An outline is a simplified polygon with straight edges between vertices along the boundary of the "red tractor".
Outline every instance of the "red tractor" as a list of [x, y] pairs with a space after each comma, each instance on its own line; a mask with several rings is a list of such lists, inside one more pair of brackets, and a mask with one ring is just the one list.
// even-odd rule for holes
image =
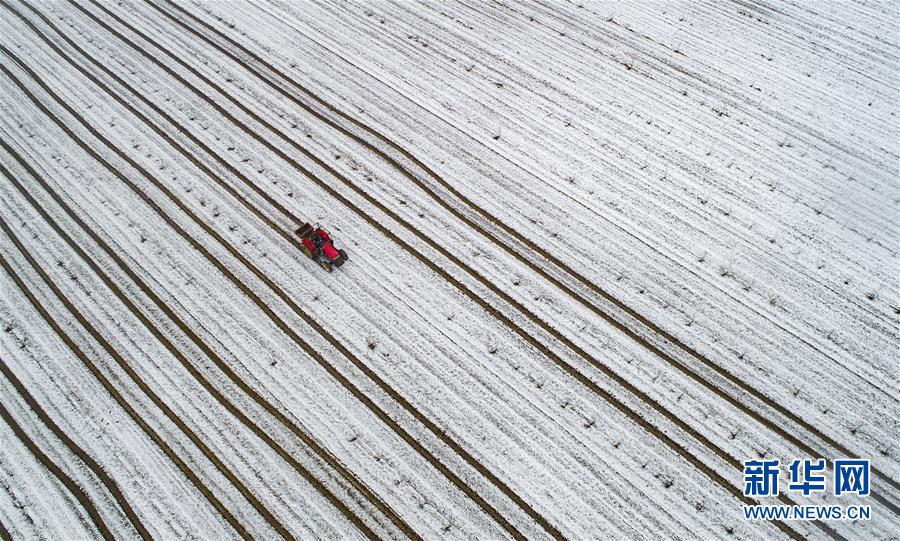
[[314, 227], [310, 223], [305, 223], [294, 232], [300, 237], [304, 253], [319, 264], [326, 272], [331, 272], [333, 267], [341, 267], [348, 258], [347, 254], [343, 249], [339, 250], [334, 247], [332, 242], [331, 235], [317, 223]]

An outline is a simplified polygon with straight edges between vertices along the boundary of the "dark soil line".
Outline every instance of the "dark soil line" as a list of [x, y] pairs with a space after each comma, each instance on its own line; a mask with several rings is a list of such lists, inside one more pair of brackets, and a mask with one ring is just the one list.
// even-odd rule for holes
[[67, 435], [52, 419], [33, 397], [4, 361], [0, 358], [0, 370], [32, 411], [51, 432], [97, 477], [119, 506], [125, 515], [132, 524], [140, 538], [149, 541], [153, 538], [145, 526], [122, 493], [118, 485], [96, 461]]
[[[187, 233], [151, 199], [133, 183], [75, 135], [67, 126], [50, 112], [14, 78], [10, 75], [39, 108], [92, 156], [127, 185], [240, 289], [269, 316], [275, 324], [358, 399], [371, 410], [437, 469], [513, 536], [520, 539], [525, 537], [477, 493], [448, 468], [333, 366], [319, 353], [308, 344], [250, 289], [231, 273], [223, 263], [210, 254], [208, 250]], [[490, 480], [495, 476], [400, 395], [389, 386], [306, 313], [266, 276], [205, 223], [190, 211], [181, 200], [152, 176], [95, 130], [81, 117], [56, 95], [26, 67], [37, 83], [97, 138], [120, 157], [143, 175], [189, 216], [208, 234], [214, 238], [262, 281], [298, 315], [324, 337], [381, 388], [442, 441], [461, 456], [477, 471]], [[506, 487], [513, 499], [519, 497]], [[284, 415], [279, 412], [271, 412], [275, 415]], [[237, 381], [238, 386], [247, 384]]]
[[[242, 526], [192, 470], [184, 462], [131, 406], [122, 396], [91, 360], [81, 351], [75, 343], [47, 312], [31, 291], [13, 270], [4, 257], [0, 254], [0, 263], [22, 292], [60, 338], [91, 372], [109, 393], [165, 454], [194, 485], [240, 536], [244, 539], [252, 539], [248, 531]], [[64, 304], [68, 302], [61, 294], [54, 284], [46, 283]], [[90, 325], [78, 311], [71, 314], [83, 324]], [[0, 218], [0, 225], [8, 236], [12, 233], [4, 221]], [[40, 267], [33, 267], [37, 272], [42, 273]], [[29, 254], [20, 249], [24, 255]]]
[[[142, 418], [138, 421], [138, 413], [127, 403], [122, 395], [107, 385], [111, 385], [108, 379], [99, 372], [94, 372], [98, 368], [85, 357], [82, 361], [111, 394], [115, 391], [114, 397], [119, 403], [157, 444], [162, 448], [179, 467], [192, 481], [196, 479], [195, 484], [204, 494], [234, 529], [245, 539], [253, 538], [243, 525], [233, 516], [192, 471], [188, 472], [185, 468], [189, 469]], [[0, 217], [0, 226], [17, 247], [32, 267], [41, 277], [46, 285], [51, 289], [70, 312], [93, 337], [98, 340], [107, 352], [114, 351], [109, 345], [80, 312], [71, 303], [51, 280], [10, 229], [4, 220]], [[56, 329], [55, 322], [46, 317], [44, 318]], [[117, 353], [114, 357], [117, 362], [122, 359]], [[72, 346], [77, 347], [71, 339], [67, 337], [67, 343], [72, 341]], [[144, 386], [142, 381], [136, 380], [139, 386]], [[29, 294], [24, 288], [20, 283], [20, 289]], [[77, 356], [79, 351], [73, 350]], [[148, 394], [152, 399], [155, 395]]]
[[[87, 513], [102, 537], [108, 541], [114, 541], [115, 539], [95, 505], [90, 499], [82, 487], [70, 477], [41, 450], [38, 446], [20, 426], [2, 403], [0, 403], [0, 417], [13, 431], [15, 435], [26, 447], [31, 453], [78, 501]], [[11, 274], [5, 259], [0, 254], [0, 263]], [[1, 359], [0, 364], [5, 364]]]

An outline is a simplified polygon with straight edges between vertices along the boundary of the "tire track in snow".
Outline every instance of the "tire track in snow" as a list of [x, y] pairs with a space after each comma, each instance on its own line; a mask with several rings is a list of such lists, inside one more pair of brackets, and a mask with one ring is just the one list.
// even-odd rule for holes
[[[523, 535], [478, 494], [413, 437], [305, 341], [251, 290], [236, 277], [204, 247], [175, 223], [162, 209], [134, 184], [80, 139], [20, 84], [21, 88], [44, 113], [55, 122], [77, 143], [127, 185], [190, 243], [264, 311], [277, 326], [380, 418], [464, 493], [474, 500], [482, 509], [515, 538], [524, 539]], [[31, 77], [90, 132], [170, 198], [183, 212], [189, 216], [206, 232], [215, 239], [262, 281], [300, 317], [318, 332], [333, 346], [346, 356], [351, 362], [436, 436], [513, 501], [523, 501], [493, 474], [385, 382], [348, 350], [313, 319], [299, 308], [285, 293], [235, 249], [187, 208], [184, 203], [130, 158], [89, 126], [86, 121], [50, 90], [31, 72]]]
[[[667, 434], [600, 387], [460, 282], [327, 184], [233, 116], [143, 49], [113, 30], [117, 36], [162, 68], [256, 140], [325, 190], [449, 282], [509, 328], [556, 363], [575, 379], [609, 402], [639, 425], [671, 448], [711, 479], [748, 505], [754, 503], [718, 473], [669, 437]], [[589, 363], [596, 367], [738, 470], [743, 471], [741, 463], [713, 444], [696, 430], [594, 359], [584, 351], [346, 178], [255, 114], [219, 87], [208, 83], [236, 106], [296, 149], [317, 163], [353, 190], [368, 202], [405, 227], [434, 249], [458, 265], [481, 283], [521, 311], [529, 319], [552, 335]], [[785, 534], [797, 538], [799, 534], [782, 522], [775, 523]], [[813, 523], [832, 537], [841, 537], [826, 524], [820, 522]], [[121, 23], [164, 52], [167, 51], [126, 23]], [[109, 27], [76, 4], [81, 11], [109, 30]], [[176, 57], [175, 60], [204, 80], [203, 76]], [[793, 502], [783, 494], [778, 498], [790, 505]]]
[[118, 485], [97, 462], [66, 434], [37, 402], [4, 361], [0, 358], [0, 372], [13, 387], [29, 408], [49, 430], [56, 437], [86, 466], [103, 485], [118, 505], [139, 536], [146, 541], [152, 540], [152, 536], [122, 493]]
[[[79, 502], [102, 537], [108, 541], [114, 541], [115, 538], [99, 512], [96, 505], [88, 496], [84, 489], [70, 477], [44, 453], [17, 422], [4, 405], [0, 402], [0, 417], [9, 426], [20, 441], [31, 453]], [[8, 268], [5, 258], [0, 254], [0, 264], [12, 275], [11, 269]], [[0, 358], [0, 364], [6, 364]]]
[[[360, 520], [349, 509], [286, 450], [276, 442], [266, 431], [256, 424], [197, 371], [180, 351], [166, 338], [97, 265], [81, 249], [28, 193], [16, 179], [1, 168], [0, 169], [47, 222], [79, 255], [94, 271], [123, 303], [136, 315], [148, 329], [181, 363], [210, 394], [270, 447], [338, 509], [350, 514], [351, 523]], [[216, 456], [191, 432], [185, 432], [189, 437], [248, 500], [251, 504], [281, 536], [287, 539], [293, 539], [287, 528], [275, 519], [268, 510], [266, 505], [258, 500]], [[138, 279], [114, 253], [59, 197], [45, 181], [1, 140], [1, 145], [28, 171], [83, 230], [103, 248], [132, 279]], [[289, 429], [327, 463], [359, 490], [368, 490], [310, 436], [298, 428], [293, 429], [289, 425]], [[135, 380], [138, 384], [158, 406], [172, 416], [171, 420], [183, 430], [189, 430], [179, 418], [153, 396], [141, 381]], [[228, 365], [205, 344], [194, 342], [207, 355], [218, 367]], [[137, 281], [136, 285], [155, 300], [159, 300], [142, 281]], [[361, 521], [356, 526], [372, 540], [378, 537], [366, 527], [361, 527]], [[158, 305], [165, 314], [177, 318], [168, 306]], [[172, 321], [183, 330], [188, 328], [179, 318]], [[120, 364], [125, 362], [113, 351], [109, 352]], [[138, 377], [130, 368], [122, 366], [133, 378]], [[261, 404], [266, 411], [274, 410], [274, 406]], [[255, 392], [251, 398], [262, 400]], [[245, 385], [238, 384], [243, 390]]]
[[[382, 232], [445, 279], [566, 371], [578, 381], [619, 409], [634, 421], [669, 446], [685, 459], [744, 503], [752, 504], [751, 500], [714, 470], [678, 444], [662, 431], [582, 374], [492, 306], [376, 220], [371, 217], [279, 149], [256, 133], [154, 57], [125, 38], [118, 36], [193, 91], [221, 114], [306, 176], [318, 184], [330, 194]], [[402, 225], [434, 249], [455, 263], [477, 280], [523, 313], [527, 318], [553, 336], [589, 363], [628, 390], [739, 471], [743, 471], [743, 465], [676, 416], [655, 402], [651, 398], [600, 363], [583, 350], [459, 260], [335, 170], [275, 128], [181, 60], [129, 25], [119, 20], [124, 25], [167, 54], [219, 92], [241, 110], [340, 180], [371, 204]], [[824, 523], [818, 521], [815, 525], [833, 537], [841, 537]], [[783, 523], [776, 523], [782, 530], [793, 536], [799, 535]], [[102, 25], [106, 25], [80, 7], [86, 15]], [[779, 499], [790, 505], [791, 499], [782, 494]], [[106, 11], [101, 5], [96, 6]]]
[[[496, 246], [502, 249], [630, 338], [768, 429], [815, 458], [823, 458], [824, 454], [796, 436], [768, 415], [761, 413], [732, 394], [746, 394], [792, 422], [843, 456], [854, 456], [847, 448], [765, 394], [651, 321], [535, 243], [458, 191], [448, 182], [408, 151], [382, 133], [335, 107], [249, 50], [179, 6], [165, 0], [174, 8], [241, 51], [251, 60], [242, 60], [206, 36], [182, 22], [181, 26], [220, 51], [292, 102], [384, 159], [445, 209]], [[622, 319], [643, 330], [657, 334], [667, 343], [675, 346], [726, 380], [737, 389], [725, 390], [696, 372], [626, 325]], [[514, 239], [520, 246], [512, 247], [459, 210], [422, 181], [421, 177], [430, 178], [459, 202], [461, 207], [470, 209]], [[542, 259], [562, 271], [565, 280], [575, 280], [625, 313], [614, 316], [548, 272], [542, 264], [526, 257], [524, 253], [530, 253], [534, 259]], [[296, 94], [285, 90], [284, 83], [308, 96], [330, 112], [382, 142], [388, 149], [384, 150], [317, 111], [299, 99]], [[900, 484], [875, 467], [873, 473], [899, 490]], [[898, 513], [900, 509], [878, 494], [874, 498]], [[417, 169], [415, 173], [399, 161], [404, 159]], [[267, 75], [257, 66], [261, 66], [273, 75]], [[400, 155], [397, 159], [389, 155], [392, 151]], [[282, 85], [272, 80], [276, 78], [283, 80]]]

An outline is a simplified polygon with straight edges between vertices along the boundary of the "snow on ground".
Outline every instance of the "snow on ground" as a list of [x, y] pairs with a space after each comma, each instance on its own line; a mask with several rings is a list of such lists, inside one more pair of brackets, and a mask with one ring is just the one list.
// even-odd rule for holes
[[[2, 362], [59, 428], [43, 423], [9, 376], [0, 378], [4, 406], [30, 438], [72, 481], [60, 481], [5, 421], [0, 525], [15, 538], [115, 536], [197, 537], [648, 538], [892, 537], [898, 528], [898, 407], [897, 172], [898, 9], [890, 4], [383, 2], [100, 3], [74, 1], [42, 4], [12, 2], [3, 6], [0, 218], [3, 224]], [[871, 521], [753, 523], [741, 519], [743, 459], [859, 456], [873, 461], [873, 496], [863, 499], [791, 494], [762, 503], [872, 505]], [[329, 275], [302, 254], [291, 232], [301, 221], [322, 222], [351, 259]], [[112, 479], [102, 478], [71, 446], [91, 456]], [[73, 484], [93, 503], [85, 509]]]

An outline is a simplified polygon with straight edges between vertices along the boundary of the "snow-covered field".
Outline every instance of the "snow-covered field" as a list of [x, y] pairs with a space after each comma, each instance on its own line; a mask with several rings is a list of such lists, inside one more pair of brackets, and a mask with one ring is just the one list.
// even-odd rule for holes
[[[0, 325], [0, 533], [3, 539], [121, 538], [702, 539], [897, 539], [900, 526], [900, 293], [898, 286], [900, 7], [896, 2], [474, 2], [244, 0], [201, 3], [1, 0], [0, 75]], [[865, 498], [788, 492], [787, 463], [815, 457], [870, 459], [872, 493]], [[857, 521], [746, 521], [741, 507], [754, 504], [872, 506], [872, 519]], [[351, 259], [329, 274], [304, 255], [292, 230], [304, 222], [322, 222]], [[783, 465], [779, 498], [744, 496], [743, 460], [778, 458]]]

